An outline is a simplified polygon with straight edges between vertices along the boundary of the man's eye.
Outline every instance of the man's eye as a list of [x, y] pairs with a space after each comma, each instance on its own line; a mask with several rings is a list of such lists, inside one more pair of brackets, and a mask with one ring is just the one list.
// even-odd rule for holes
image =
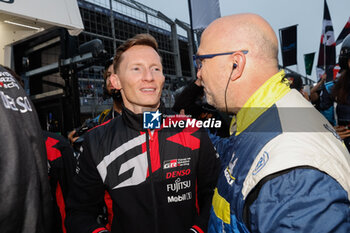
[[153, 71], [157, 71], [157, 72], [161, 71], [161, 69], [157, 67], [153, 67], [152, 69]]
[[140, 69], [139, 67], [133, 67], [132, 70], [137, 71], [141, 70]]

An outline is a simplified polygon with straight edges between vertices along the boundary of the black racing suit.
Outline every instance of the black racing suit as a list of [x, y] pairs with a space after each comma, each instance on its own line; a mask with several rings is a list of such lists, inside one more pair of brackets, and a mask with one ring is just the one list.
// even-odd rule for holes
[[47, 173], [47, 162], [44, 142], [38, 118], [32, 103], [19, 83], [4, 68], [0, 66], [0, 136], [1, 140], [0, 147], [0, 231], [4, 233], [46, 233], [51, 232], [51, 198]]
[[[112, 197], [114, 215], [113, 219], [112, 232], [119, 233], [171, 233], [194, 232], [207, 232], [207, 225], [213, 192], [217, 180], [218, 160], [216, 153], [204, 129], [192, 128], [163, 128], [152, 131], [143, 129], [142, 114], [135, 114], [124, 108], [122, 116], [116, 118], [94, 129], [87, 134], [83, 146], [83, 153], [79, 160], [80, 172], [76, 177], [69, 197], [66, 224], [68, 231], [76, 233], [83, 232], [95, 233], [105, 230], [104, 226], [96, 223], [96, 214], [104, 196], [105, 188]], [[164, 109], [159, 112], [165, 113]]]
[[66, 215], [65, 210], [65, 203], [68, 193], [70, 187], [75, 174], [76, 163], [76, 159], [74, 155], [73, 149], [66, 138], [53, 132], [43, 131], [43, 134], [45, 142], [49, 169], [48, 170], [49, 180], [51, 188], [51, 193], [53, 200], [54, 213], [53, 224], [53, 231], [50, 233], [61, 233], [65, 232], [64, 221]]

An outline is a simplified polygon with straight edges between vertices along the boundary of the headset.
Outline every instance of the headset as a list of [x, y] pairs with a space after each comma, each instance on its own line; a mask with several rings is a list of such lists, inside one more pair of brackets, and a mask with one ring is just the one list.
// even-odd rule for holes
[[228, 87], [230, 80], [232, 74], [234, 70], [235, 69], [237, 68], [237, 64], [235, 63], [233, 63], [232, 69], [229, 77], [227, 83], [225, 90], [225, 94], [224, 98], [225, 100], [225, 104], [226, 114], [230, 114], [228, 113], [227, 102], [227, 93]]

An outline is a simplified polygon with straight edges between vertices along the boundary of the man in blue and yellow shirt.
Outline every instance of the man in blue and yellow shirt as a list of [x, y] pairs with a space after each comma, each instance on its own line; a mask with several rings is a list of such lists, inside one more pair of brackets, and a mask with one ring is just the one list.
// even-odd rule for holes
[[195, 59], [198, 70], [197, 75], [203, 85], [208, 103], [223, 111], [236, 114], [236, 122], [231, 126], [234, 130], [230, 138], [224, 139], [211, 137], [222, 160], [222, 167], [213, 199], [211, 214], [209, 222], [209, 232], [350, 232], [350, 205], [349, 201], [350, 191], [350, 157], [337, 134], [327, 120], [307, 101], [303, 97], [298, 91], [290, 89], [283, 71], [278, 70], [278, 41], [272, 28], [262, 17], [252, 14], [238, 14], [217, 19], [203, 32], [199, 49]]

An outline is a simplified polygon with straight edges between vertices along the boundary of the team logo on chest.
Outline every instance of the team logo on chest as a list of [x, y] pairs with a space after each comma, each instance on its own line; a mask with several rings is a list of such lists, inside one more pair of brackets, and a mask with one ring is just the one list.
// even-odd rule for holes
[[228, 166], [226, 167], [224, 171], [224, 175], [228, 183], [228, 184], [232, 186], [236, 179], [236, 178], [232, 176], [233, 172], [233, 170], [235, 167], [237, 163], [238, 159], [239, 158], [235, 158], [235, 153], [233, 153], [230, 161]]
[[191, 158], [179, 158], [177, 159], [167, 160], [163, 162], [163, 169], [167, 169], [179, 167], [188, 166], [190, 165], [190, 162]]

